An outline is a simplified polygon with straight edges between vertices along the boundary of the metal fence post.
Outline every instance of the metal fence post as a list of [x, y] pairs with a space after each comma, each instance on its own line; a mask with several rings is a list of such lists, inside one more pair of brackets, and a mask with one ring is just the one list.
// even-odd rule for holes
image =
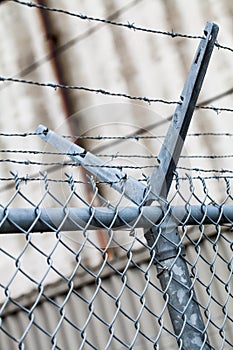
[[184, 259], [185, 253], [183, 245], [182, 245], [176, 224], [168, 217], [160, 227], [146, 232], [145, 236], [149, 245], [155, 250], [155, 263], [157, 270], [157, 276], [164, 292], [164, 297], [167, 302], [168, 309], [173, 326], [180, 349], [189, 349], [196, 350], [203, 349], [207, 350], [211, 349], [207, 337], [204, 324], [198, 304], [196, 300], [195, 294], [187, 265]]
[[191, 349], [195, 350], [202, 349], [208, 350], [212, 348], [210, 347], [199, 307], [195, 297], [195, 294], [187, 265], [184, 259], [185, 253], [178, 231], [177, 225], [170, 215], [166, 215], [167, 210], [166, 205], [166, 199], [171, 185], [174, 172], [176, 168], [196, 103], [214, 46], [218, 31], [218, 26], [213, 23], [207, 23], [204, 31], [205, 37], [201, 40], [184, 87], [181, 96], [181, 104], [177, 106], [158, 158], [159, 165], [152, 174], [151, 181], [152, 195], [148, 202], [150, 204], [153, 200], [154, 193], [156, 193], [159, 201], [164, 212], [164, 220], [161, 225], [155, 226], [145, 233], [148, 244], [155, 252], [155, 263], [157, 268], [159, 280], [164, 291], [164, 297], [167, 299], [169, 312], [179, 347], [184, 350]]

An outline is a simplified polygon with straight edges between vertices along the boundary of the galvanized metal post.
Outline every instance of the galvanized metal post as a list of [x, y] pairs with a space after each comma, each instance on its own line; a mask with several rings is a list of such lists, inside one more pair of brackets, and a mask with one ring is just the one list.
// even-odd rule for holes
[[164, 211], [165, 219], [160, 226], [155, 226], [144, 234], [148, 243], [155, 251], [155, 263], [157, 267], [158, 275], [164, 294], [168, 301], [168, 308], [173, 326], [180, 348], [185, 350], [189, 349], [196, 350], [202, 349], [207, 350], [211, 349], [208, 340], [198, 303], [197, 303], [188, 268], [184, 258], [185, 252], [178, 231], [178, 227], [171, 215], [166, 215], [166, 199], [171, 185], [174, 172], [176, 168], [196, 103], [214, 46], [218, 31], [218, 26], [213, 23], [207, 23], [204, 32], [205, 36], [201, 41], [198, 48], [188, 76], [181, 97], [181, 102], [176, 109], [158, 158], [159, 162], [159, 166], [153, 172], [151, 178], [151, 184], [153, 195], [149, 195], [148, 205], [153, 201], [154, 192], [156, 193], [159, 201]]
[[200, 310], [198, 305], [187, 265], [184, 258], [185, 251], [181, 241], [177, 226], [169, 216], [162, 225], [145, 233], [148, 244], [155, 250], [155, 264], [157, 268], [157, 274], [164, 292], [164, 297], [168, 302], [168, 309], [178, 343], [181, 349], [189, 349], [196, 350], [203, 349], [208, 350], [212, 348], [208, 345], [208, 340]]

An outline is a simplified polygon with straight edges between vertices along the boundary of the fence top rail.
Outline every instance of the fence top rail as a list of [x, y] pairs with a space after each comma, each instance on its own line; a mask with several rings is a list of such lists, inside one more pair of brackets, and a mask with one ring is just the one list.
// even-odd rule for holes
[[20, 208], [0, 209], [0, 234], [11, 233], [44, 232], [72, 231], [95, 230], [99, 228], [103, 228], [112, 230], [116, 229], [131, 230], [138, 228], [149, 228], [153, 226], [161, 226], [165, 217], [170, 216], [173, 222], [180, 226], [211, 224], [216, 225], [233, 223], [233, 205], [225, 205], [221, 206], [209, 205], [198, 205], [182, 206], [169, 206], [165, 214], [160, 206], [147, 206], [139, 208], [131, 206], [125, 207], [120, 207], [116, 210], [107, 207], [63, 208]]

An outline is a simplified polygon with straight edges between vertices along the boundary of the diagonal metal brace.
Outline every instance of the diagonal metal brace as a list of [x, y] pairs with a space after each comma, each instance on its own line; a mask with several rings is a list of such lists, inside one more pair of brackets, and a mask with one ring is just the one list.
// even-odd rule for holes
[[83, 148], [77, 145], [44, 126], [45, 125], [38, 125], [36, 132], [41, 139], [42, 139], [57, 149], [65, 155], [67, 155], [78, 165], [80, 165], [90, 173], [108, 184], [114, 189], [120, 193], [123, 193], [126, 197], [139, 206], [144, 204], [146, 198], [149, 192], [148, 186], [139, 181], [134, 178], [129, 176], [118, 167], [111, 165], [111, 163], [102, 161], [101, 159], [90, 152], [87, 151]]

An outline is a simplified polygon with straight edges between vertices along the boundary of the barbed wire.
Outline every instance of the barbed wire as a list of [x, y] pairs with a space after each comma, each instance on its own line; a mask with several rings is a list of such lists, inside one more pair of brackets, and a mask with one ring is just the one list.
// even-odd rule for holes
[[[46, 179], [43, 174], [40, 176], [31, 176], [27, 174], [24, 176], [18, 176], [18, 173], [16, 176], [12, 177], [1, 177], [0, 180], [1, 181], [22, 183], [26, 185], [30, 182], [48, 182], [57, 183], [70, 184], [70, 179], [71, 175], [64, 173], [68, 177], [64, 179], [60, 178], [52, 178], [47, 176], [47, 172], [45, 172], [46, 174]], [[72, 182], [73, 184], [84, 185], [93, 185], [93, 181], [92, 181], [87, 177], [86, 181], [78, 179], [78, 180], [72, 177]], [[121, 179], [113, 181], [101, 180], [99, 180], [95, 179], [95, 185], [105, 184], [110, 185], [120, 183], [123, 181]], [[145, 182], [145, 177], [141, 178], [137, 178], [137, 181], [141, 182]], [[0, 187], [0, 193], [2, 189]], [[10, 187], [12, 187], [11, 185], [10, 183]], [[16, 180], [17, 177], [17, 182]]]
[[[89, 140], [95, 140], [99, 141], [104, 140], [126, 140], [130, 139], [138, 141], [141, 139], [149, 140], [165, 138], [165, 137], [164, 133], [163, 135], [129, 135], [123, 136], [119, 135], [113, 136], [98, 135], [94, 136], [88, 135], [63, 135], [64, 138], [80, 139]], [[233, 133], [225, 132], [197, 132], [193, 133], [188, 133], [187, 136], [190, 137], [207, 137], [205, 136], [219, 137], [224, 136], [229, 137], [233, 137]], [[0, 137], [23, 137], [34, 136], [38, 137], [38, 133], [34, 132], [26, 132], [22, 133], [0, 133]], [[43, 152], [48, 153], [45, 151], [31, 150], [30, 152], [40, 153]], [[56, 152], [51, 152], [51, 154], [66, 154], [68, 153]], [[25, 150], [15, 150], [18, 152], [24, 153], [29, 151]], [[13, 150], [9, 150], [9, 152], [15, 151]], [[4, 151], [6, 150], [2, 150], [0, 151]]]
[[[26, 150], [6, 149], [0, 149], [0, 153], [26, 154], [41, 155], [48, 155], [65, 156], [69, 157], [70, 156], [75, 156], [80, 154], [78, 153], [73, 152], [71, 153], [46, 151], [34, 150]], [[154, 155], [152, 154], [150, 155], [128, 154], [117, 152], [115, 153], [101, 154], [95, 154], [95, 156], [105, 158], [117, 159], [118, 158], [130, 158], [153, 159], [157, 159], [158, 155]], [[215, 154], [209, 155], [197, 154], [195, 155], [180, 155], [180, 158], [191, 159], [216, 159], [233, 158], [233, 154], [218, 154], [220, 155]], [[0, 162], [3, 161], [5, 160], [0, 160]]]
[[37, 134], [36, 132], [32, 132], [16, 133], [2, 133], [1, 131], [0, 136], [13, 137], [25, 137], [32, 136], [36, 136]]
[[195, 159], [218, 159], [233, 158], [233, 154], [225, 154], [223, 155], [180, 155], [180, 158]]
[[[0, 187], [0, 193], [9, 189], [11, 189], [20, 185], [26, 186], [30, 183], [35, 183], [46, 184], [51, 183], [58, 184], [62, 184], [70, 186], [70, 182], [71, 180], [73, 185], [84, 185], [84, 186], [88, 185], [93, 186], [93, 181], [87, 177], [86, 182], [85, 180], [75, 179], [70, 173], [65, 173], [66, 178], [54, 178], [48, 177], [48, 172], [40, 172], [39, 176], [37, 175], [28, 175], [20, 176], [16, 173], [10, 172], [12, 176], [10, 177], [1, 177], [0, 181], [8, 183], [5, 187]], [[195, 181], [201, 182], [204, 186], [208, 186], [204, 181], [217, 181], [224, 180], [228, 187], [230, 185], [229, 181], [233, 179], [233, 175], [215, 175], [217, 174], [211, 175], [189, 175], [191, 174], [180, 175], [177, 171], [176, 174], [173, 178], [174, 183], [177, 183], [177, 181], [188, 181], [189, 183]], [[120, 179], [115, 181], [99, 180], [95, 179], [95, 185], [108, 185], [112, 186], [112, 185], [117, 183], [121, 183]], [[148, 182], [148, 178], [146, 179], [144, 175], [143, 177], [138, 177], [137, 181], [141, 182], [146, 183]]]
[[182, 170], [193, 171], [197, 172], [216, 173], [232, 173], [233, 175], [233, 170], [229, 169], [223, 169], [225, 168], [217, 169], [207, 169], [195, 167], [189, 167], [177, 166], [177, 169]]
[[192, 137], [199, 136], [197, 137], [201, 136], [225, 136], [232, 137], [233, 135], [233, 133], [225, 132], [198, 132], [194, 133], [190, 133], [187, 135]]
[[[20, 181], [18, 182], [26, 184], [29, 182], [40, 182], [45, 181], [44, 176], [32, 176], [27, 174], [26, 176], [17, 176], [17, 181]], [[68, 179], [63, 179], [59, 178], [59, 179], [48, 177], [46, 177], [46, 181], [50, 182], [59, 183], [65, 183], [69, 184], [70, 180]], [[13, 182], [15, 182], [15, 177], [0, 177], [0, 181]], [[82, 184], [87, 185], [85, 184], [90, 184], [92, 183], [88, 180], [86, 181], [73, 179], [73, 182], [76, 184]], [[96, 181], [96, 184], [105, 183], [104, 181]], [[1, 189], [0, 187], [0, 191], [1, 193]]]
[[[170, 101], [163, 99], [157, 99], [139, 96], [131, 96], [133, 95], [117, 92], [113, 92], [102, 89], [89, 88], [89, 87], [73, 85], [74, 86], [60, 84], [39, 82], [30, 80], [6, 77], [0, 77], [0, 81], [5, 82], [9, 82], [30, 84], [45, 87], [71, 89], [76, 89], [99, 94], [98, 93], [111, 96], [122, 97], [149, 103], [156, 102], [168, 104], [180, 104], [180, 101]], [[35, 7], [50, 11], [61, 12], [65, 14], [74, 16], [84, 20], [93, 21], [125, 27], [136, 30], [141, 30], [150, 32], [152, 31], [156, 34], [163, 34], [172, 36], [173, 37], [178, 36], [199, 39], [203, 37], [185, 35], [178, 33], [158, 31], [134, 26], [134, 25], [108, 20], [95, 17], [91, 17], [81, 14], [76, 14], [65, 10], [47, 7], [43, 5], [39, 5], [35, 3], [17, 0], [9, 0], [17, 3], [31, 7]], [[117, 136], [110, 137], [100, 136], [95, 137], [89, 136], [78, 136], [75, 138], [99, 139], [101, 140], [106, 139], [118, 140], [116, 139], [129, 139], [131, 138], [136, 140], [143, 139], [149, 139], [162, 138], [165, 136], [139, 136], [135, 135], [133, 136], [125, 136], [121, 137]], [[233, 156], [229, 154], [230, 155], [203, 155], [181, 156], [183, 158], [200, 158], [207, 159], [230, 158]], [[212, 110], [218, 113], [223, 111], [228, 112], [233, 112], [232, 108], [209, 106], [197, 105], [196, 108], [208, 110]], [[29, 165], [64, 165], [64, 162], [34, 162], [29, 160], [20, 161], [20, 164]], [[44, 154], [65, 155], [57, 152], [44, 152], [44, 153], [34, 150], [28, 151], [6, 150], [2, 150], [3, 153], [8, 151], [14, 153]], [[148, 156], [131, 155], [123, 154], [125, 155], [115, 154], [110, 155], [104, 154], [98, 156], [115, 158], [120, 157], [128, 157], [152, 158], [156, 158], [157, 156], [148, 155]], [[35, 133], [7, 134], [0, 133], [0, 136], [19, 136], [24, 137], [38, 135]], [[220, 133], [196, 133], [192, 135], [190, 133], [189, 136], [220, 136]], [[10, 162], [17, 163], [18, 161], [11, 159], [5, 159], [0, 162]], [[233, 134], [227, 133], [221, 133], [221, 136], [232, 136]], [[76, 163], [65, 163], [71, 166], [76, 165]], [[146, 168], [151, 167], [150, 165], [142, 167], [142, 166], [136, 168]], [[128, 166], [124, 167], [134, 168], [136, 167]], [[217, 43], [218, 48], [222, 46]], [[201, 169], [195, 170], [196, 171], [202, 171]], [[228, 171], [223, 169], [222, 172]], [[65, 137], [71, 137], [70, 135]], [[210, 170], [202, 170], [206, 171]]]
[[[177, 176], [173, 179], [174, 181], [181, 180], [185, 180], [190, 181], [190, 177], [193, 180], [210, 180], [214, 179], [217, 180], [222, 179], [226, 180], [229, 179], [233, 179], [233, 175], [211, 175], [206, 176], [204, 175], [200, 176], [200, 175], [196, 176], [194, 175], [190, 176], [190, 174], [185, 176], [177, 174]], [[17, 181], [26, 184], [29, 182], [40, 182], [45, 181], [45, 179], [43, 175], [39, 176], [26, 174], [27, 175], [21, 176], [17, 175]], [[46, 176], [46, 181], [50, 182], [59, 183], [69, 184], [71, 179], [67, 178], [63, 178], [65, 179], [59, 178], [54, 178]], [[78, 180], [74, 178], [71, 180], [76, 184], [92, 184], [92, 182], [88, 179], [85, 181], [78, 179]], [[15, 177], [11, 176], [13, 177], [2, 176], [1, 178], [0, 176], [0, 181], [9, 182], [15, 182]], [[114, 182], [110, 182], [99, 180], [95, 180], [96, 185], [97, 184], [109, 184]], [[137, 178], [137, 181], [144, 182], [145, 182], [145, 177], [141, 177], [143, 178]], [[118, 183], [122, 180], [119, 180], [115, 182]], [[0, 187], [0, 191], [1, 193], [1, 189]]]
[[[75, 185], [88, 185], [93, 186], [93, 179], [87, 177], [86, 180], [75, 179], [71, 173], [64, 172], [65, 178], [54, 178], [48, 177], [48, 171], [41, 171], [38, 173], [32, 174], [18, 175], [18, 172], [14, 172], [10, 171], [11, 177], [7, 176], [0, 178], [0, 181], [7, 183], [5, 186], [0, 186], [0, 193], [19, 186], [21, 184], [27, 186], [31, 182], [46, 183], [46, 184], [50, 182], [59, 184], [70, 185], [70, 180]], [[176, 184], [178, 180], [179, 181], [188, 181], [190, 184], [190, 181], [201, 181], [203, 185], [204, 181], [217, 181], [224, 180], [227, 185], [232, 178], [233, 180], [233, 175], [225, 174], [215, 174], [207, 175], [201, 174], [195, 175], [188, 173], [182, 175], [177, 170], [173, 180]], [[95, 179], [95, 186], [102, 185], [109, 185], [111, 186], [116, 183], [121, 183], [121, 179], [114, 181], [99, 180]], [[143, 174], [142, 173], [142, 177], [137, 177], [137, 181], [142, 182], [148, 184], [149, 177]]]
[[104, 164], [100, 164], [100, 165], [84, 163], [82, 165], [78, 164], [74, 161], [67, 162], [51, 161], [33, 161], [28, 159], [24, 160], [20, 160], [7, 158], [8, 159], [0, 159], [0, 163], [11, 163], [29, 166], [27, 165], [46, 166], [59, 165], [64, 166], [79, 167], [100, 168], [121, 169], [119, 170], [126, 169], [141, 169], [154, 168], [154, 165], [138, 165], [140, 166], [134, 165], [122, 165], [124, 164], [119, 165], [115, 165], [111, 164], [112, 165]]
[[[99, 88], [92, 88], [83, 86], [75, 85], [65, 85], [57, 83], [49, 83], [41, 82], [30, 80], [16, 78], [6, 77], [0, 76], [0, 82], [10, 82], [26, 84], [42, 87], [52, 88], [56, 90], [58, 88], [76, 90], [82, 90], [88, 92], [105, 95], [113, 97], [119, 97], [145, 102], [149, 104], [154, 103], [161, 103], [171, 105], [177, 105], [183, 103], [180, 101], [170, 101], [165, 99], [159, 98], [160, 99], [151, 98], [144, 96], [133, 96], [129, 94], [118, 92], [114, 92], [106, 90]], [[205, 109], [212, 110], [218, 113], [223, 112], [233, 112], [232, 108], [219, 107], [213, 106], [207, 106], [197, 105], [196, 108], [201, 109]]]
[[26, 165], [26, 166], [30, 165], [34, 165], [43, 166], [47, 165], [51, 166], [52, 165], [61, 165], [61, 166], [65, 164], [67, 166], [80, 166], [74, 162], [63, 162], [53, 161], [55, 162], [50, 161], [46, 162], [40, 161], [33, 161], [28, 159], [24, 160], [19, 160], [7, 158], [8, 159], [0, 159], [0, 163], [12, 163], [22, 165]]
[[[32, 7], [48, 11], [60, 13], [74, 17], [91, 22], [91, 21], [101, 23], [107, 24], [119, 27], [127, 28], [134, 31], [144, 32], [154, 34], [164, 35], [169, 36], [173, 38], [179, 37], [189, 39], [200, 39], [204, 38], [204, 36], [179, 33], [172, 31], [165, 31], [153, 29], [137, 26], [133, 23], [128, 22], [126, 23], [119, 22], [108, 19], [99, 18], [86, 15], [81, 13], [77, 13], [66, 10], [61, 9], [47, 6], [35, 3], [30, 1], [30, 2], [18, 0], [8, 0], [31, 8]], [[227, 50], [233, 52], [233, 48], [219, 43], [216, 41], [215, 45], [218, 49], [222, 49]]]
[[36, 8], [53, 12], [61, 13], [67, 15], [91, 22], [91, 21], [96, 22], [107, 24], [120, 27], [127, 28], [134, 31], [138, 31], [155, 34], [159, 34], [169, 36], [173, 37], [171, 38], [179, 37], [191, 39], [202, 39], [203, 37], [204, 36], [196, 35], [191, 35], [173, 32], [174, 31], [164, 31], [146, 28], [137, 26], [133, 23], [128, 22], [126, 23], [118, 22], [107, 19], [89, 16], [84, 14], [71, 12], [71, 11], [60, 9], [52, 7], [47, 7], [47, 6], [31, 2], [29, 2], [18, 0], [9, 0], [11, 1], [28, 7], [32, 7]]
[[233, 108], [222, 107], [210, 106], [196, 105], [195, 108], [199, 109], [208, 110], [212, 110], [218, 114], [220, 114], [222, 112], [233, 112]]
[[[13, 159], [7, 158], [9, 159], [0, 159], [0, 163], [11, 163], [28, 166], [30, 165], [43, 166], [52, 166], [56, 165], [60, 166], [83, 167], [95, 168], [99, 168], [120, 169], [118, 170], [127, 169], [139, 170], [148, 169], [152, 169], [156, 167], [156, 163], [155, 165], [129, 165], [123, 164], [119, 165], [109, 164], [100, 164], [100, 165], [84, 163], [81, 165], [78, 164], [74, 161], [67, 162], [51, 161], [46, 162], [44, 161], [33, 161], [28, 159], [24, 160], [19, 160]], [[233, 173], [233, 170], [221, 168], [222, 169], [208, 169], [196, 167], [191, 167], [177, 166], [177, 169], [181, 170], [200, 172], [223, 173]], [[183, 156], [183, 158], [192, 158], [192, 156]], [[197, 156], [197, 158], [203, 158], [201, 156]], [[203, 157], [204, 160], [206, 158], [205, 157]], [[224, 156], [221, 157], [224, 158]]]
[[217, 42], [216, 41], [215, 45], [217, 48], [227, 50], [231, 52], [233, 52], [233, 48], [232, 48], [228, 46], [222, 45]]
[[[193, 175], [191, 176], [192, 180], [217, 180], [217, 181], [221, 180], [225, 180], [225, 181], [229, 179], [233, 179], [233, 175], [211, 175], [199, 176], [201, 175], [195, 176]], [[183, 176], [179, 176], [178, 175], [177, 180], [188, 181], [190, 180], [187, 177]]]
[[[59, 54], [70, 48], [75, 43], [80, 39], [83, 39], [92, 34], [101, 27], [97, 26], [96, 26], [91, 29], [90, 29], [83, 35], [79, 36], [76, 38], [70, 40], [64, 44], [55, 49], [54, 54], [58, 55]], [[54, 57], [50, 53], [43, 58], [33, 63], [21, 71], [18, 75], [22, 77], [28, 74], [33, 71], [41, 65]], [[108, 20], [112, 20], [117, 17], [118, 17], [118, 15], [124, 12], [141, 1], [142, 0], [134, 0], [133, 2], [128, 4], [111, 14], [107, 17]], [[215, 97], [208, 100], [208, 103], [207, 101], [200, 104], [202, 106], [214, 101], [231, 93], [232, 93], [232, 89], [231, 89]], [[216, 113], [220, 112], [217, 108]], [[219, 44], [217, 44], [218, 47], [222, 46]]]
[[[179, 104], [181, 101], [169, 101], [165, 99], [159, 99], [151, 98], [144, 96], [133, 96], [129, 94], [118, 92], [114, 92], [108, 91], [104, 89], [98, 88], [91, 88], [83, 86], [58, 84], [52, 83], [45, 83], [16, 78], [6, 77], [0, 77], [0, 81], [15, 82], [22, 83], [31, 84], [44, 87], [51, 87], [55, 89], [59, 88], [85, 90], [83, 91], [89, 92], [98, 93], [111, 96], [128, 98], [128, 99], [141, 101], [149, 103], [155, 102], [169, 104]], [[39, 4], [31, 2], [16, 0], [9, 0], [19, 4], [24, 5], [29, 7], [33, 7], [51, 11], [65, 13], [63, 14], [74, 16], [84, 20], [101, 22], [102, 23], [111, 24], [132, 28], [132, 24], [131, 26], [130, 23], [124, 23], [113, 21], [110, 19], [103, 19], [75, 13], [66, 10], [49, 7]], [[152, 31], [156, 34], [164, 34], [172, 36], [179, 36], [198, 39], [202, 38], [201, 36], [189, 35], [178, 33], [171, 32], [167, 31], [154, 30], [143, 28], [133, 26], [134, 30]], [[215, 111], [218, 114], [222, 112], [233, 112], [233, 108], [210, 106], [205, 106], [203, 104], [195, 106], [197, 108]], [[225, 47], [217, 43], [218, 48], [227, 48], [225, 45]]]
[[149, 103], [149, 104], [153, 102], [154, 103], [175, 104], [179, 104], [182, 102], [178, 101], [170, 101], [163, 99], [157, 99], [139, 96], [134, 96], [124, 93], [117, 92], [113, 92], [99, 88], [92, 88], [83, 86], [73, 85], [65, 85], [57, 83], [48, 83], [29, 80], [16, 78], [6, 77], [0, 76], [0, 82], [10, 82], [26, 84], [42, 87], [47, 87], [52, 88], [56, 90], [58, 88], [76, 90], [82, 90], [88, 92], [110, 96], [115, 97], [121, 97], [126, 98], [132, 100], [136, 100], [145, 102]]

